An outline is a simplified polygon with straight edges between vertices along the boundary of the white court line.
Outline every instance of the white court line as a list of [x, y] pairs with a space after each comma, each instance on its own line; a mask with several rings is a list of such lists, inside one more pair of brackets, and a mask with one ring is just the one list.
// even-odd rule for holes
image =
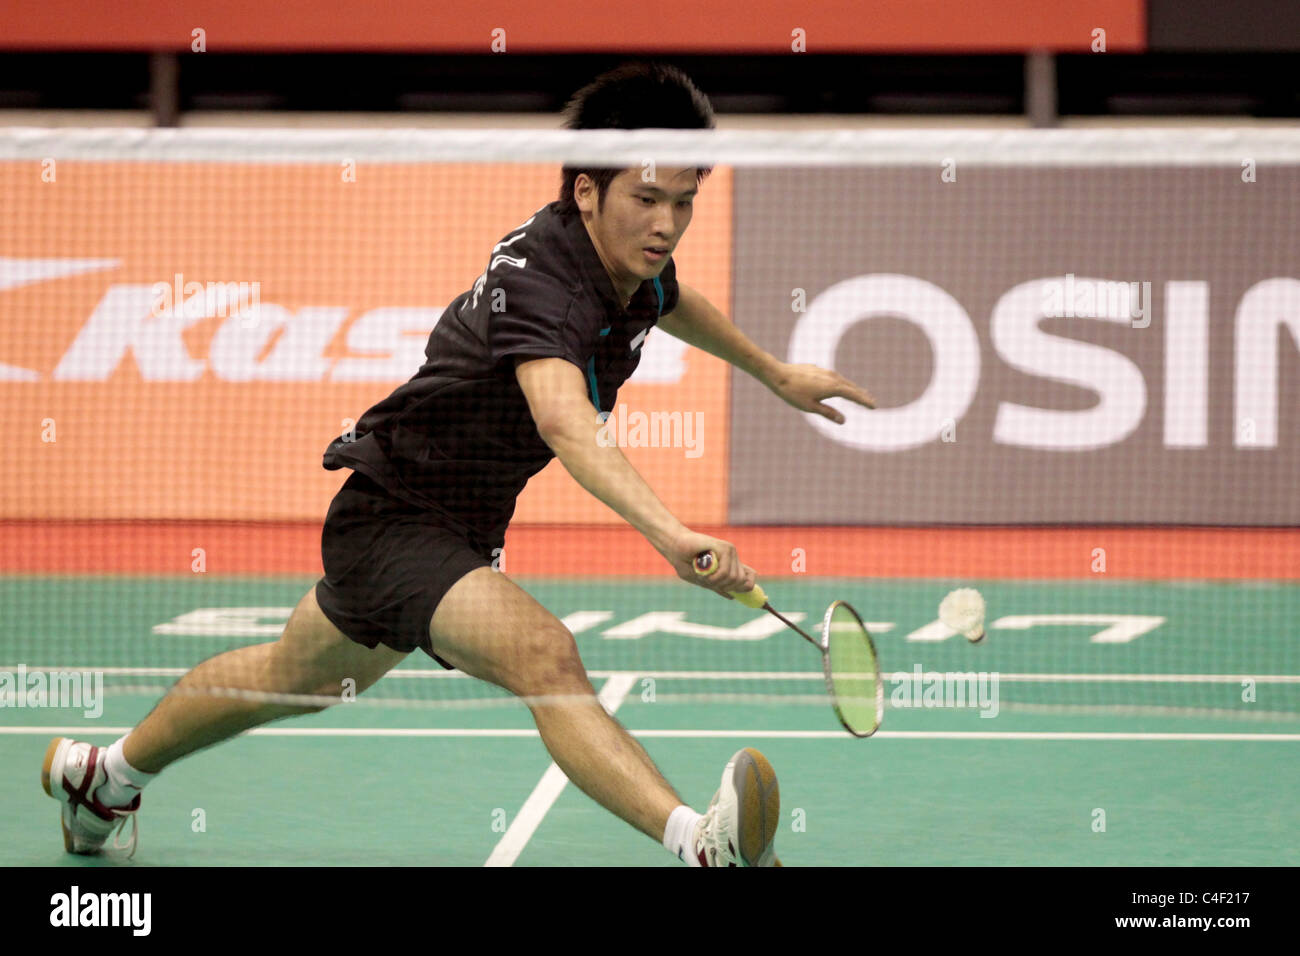
[[[547, 813], [567, 784], [568, 779], [558, 765], [552, 762], [494, 849], [484, 865], [488, 867], [511, 867]], [[636, 681], [636, 675], [623, 674], [611, 677], [602, 687], [598, 695], [600, 702], [611, 715], [615, 713]]]
[[[1092, 683], [1235, 683], [1248, 679], [1257, 683], [1282, 684], [1300, 683], [1300, 674], [1139, 673], [1061, 673], [1039, 672], [1026, 673], [987, 671], [998, 674], [1002, 682]], [[822, 671], [684, 671], [662, 670], [615, 671], [595, 669], [587, 672], [589, 677], [608, 679], [634, 674], [636, 678], [741, 680], [754, 681], [806, 680], [820, 682], [825, 679]], [[97, 672], [109, 676], [182, 676], [188, 672], [187, 668], [99, 667], [93, 665], [54, 667], [24, 665], [26, 673], [49, 672]], [[394, 669], [382, 679], [471, 679], [460, 671], [412, 669]], [[897, 681], [913, 679], [915, 670], [884, 672], [883, 679]], [[935, 673], [946, 676], [968, 676], [976, 671], [939, 671], [922, 668], [924, 675]], [[16, 666], [0, 666], [0, 671], [10, 672], [18, 670]]]
[[[1175, 733], [1105, 732], [879, 731], [870, 739], [931, 739], [1133, 741], [1243, 741], [1300, 742], [1300, 733]], [[262, 728], [248, 732], [253, 736], [304, 737], [480, 738], [526, 738], [539, 736], [535, 729], [391, 728]], [[630, 731], [636, 738], [682, 738], [825, 739], [835, 739], [861, 747], [844, 731], [686, 730], [650, 730]], [[133, 728], [126, 727], [45, 726], [41, 727], [0, 727], [0, 735], [71, 735], [83, 739], [90, 736], [123, 735]]]

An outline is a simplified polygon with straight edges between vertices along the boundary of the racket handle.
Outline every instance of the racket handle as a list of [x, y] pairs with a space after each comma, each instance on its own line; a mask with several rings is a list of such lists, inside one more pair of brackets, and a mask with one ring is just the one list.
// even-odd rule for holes
[[[767, 597], [761, 586], [755, 583], [753, 590], [746, 592], [730, 592], [732, 597], [745, 606], [756, 609], [762, 609], [767, 602]], [[694, 560], [694, 567], [697, 574], [706, 577], [715, 573], [719, 565], [718, 558], [715, 552], [710, 550], [699, 553]]]

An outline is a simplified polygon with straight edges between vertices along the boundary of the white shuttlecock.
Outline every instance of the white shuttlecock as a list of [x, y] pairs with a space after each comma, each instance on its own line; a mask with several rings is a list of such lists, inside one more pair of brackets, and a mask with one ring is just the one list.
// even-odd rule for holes
[[984, 639], [985, 601], [977, 590], [970, 588], [962, 588], [950, 592], [942, 601], [938, 610], [939, 619], [945, 625], [955, 631], [962, 634], [972, 643], [978, 643]]

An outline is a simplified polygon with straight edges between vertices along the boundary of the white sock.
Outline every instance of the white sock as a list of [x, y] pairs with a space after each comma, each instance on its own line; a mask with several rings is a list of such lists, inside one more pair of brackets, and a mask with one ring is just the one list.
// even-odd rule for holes
[[666, 848], [689, 866], [700, 867], [694, 848], [694, 836], [696, 827], [702, 816], [687, 806], [681, 804], [670, 815], [662, 842]]
[[124, 756], [123, 745], [126, 738], [122, 737], [109, 747], [104, 757], [104, 767], [107, 779], [98, 789], [96, 796], [107, 808], [124, 807], [131, 803], [145, 785], [156, 777], [157, 773], [147, 773], [136, 769], [129, 764]]

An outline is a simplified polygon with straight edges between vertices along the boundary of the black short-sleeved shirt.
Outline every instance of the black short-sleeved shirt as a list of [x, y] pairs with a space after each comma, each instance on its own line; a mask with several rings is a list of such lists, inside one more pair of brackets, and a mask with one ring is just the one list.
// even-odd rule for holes
[[537, 431], [514, 370], [516, 357], [560, 357], [582, 369], [593, 405], [601, 412], [611, 411], [618, 389], [637, 368], [646, 332], [678, 305], [678, 287], [671, 258], [657, 278], [643, 282], [624, 310], [576, 208], [553, 201], [493, 246], [485, 272], [446, 308], [428, 338], [425, 362], [412, 378], [362, 415], [353, 432], [334, 439], [324, 454], [325, 469], [351, 468], [368, 476], [394, 496], [440, 514], [448, 524], [478, 542], [499, 541], [514, 511], [516, 498], [530, 478], [554, 456]]

